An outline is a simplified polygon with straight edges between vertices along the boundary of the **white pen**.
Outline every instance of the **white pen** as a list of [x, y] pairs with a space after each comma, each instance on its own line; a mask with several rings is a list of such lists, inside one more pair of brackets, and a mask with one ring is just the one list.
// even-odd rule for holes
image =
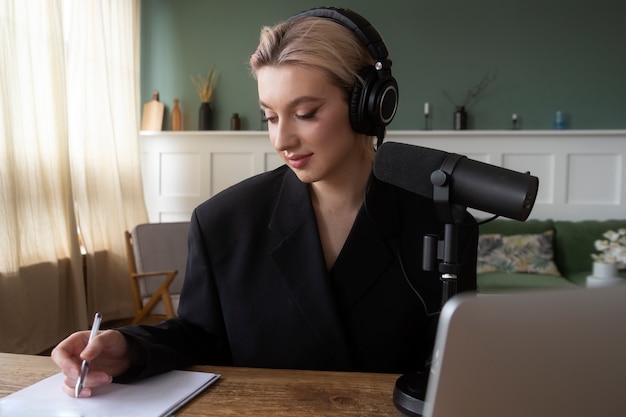
[[[75, 397], [78, 398], [82, 390], [84, 385], [85, 379], [87, 375], [89, 364], [87, 360], [83, 360], [82, 362], [80, 375], [75, 387]], [[89, 344], [98, 333], [102, 318], [101, 312], [97, 312], [95, 315], [93, 324], [89, 338], [87, 347]]]

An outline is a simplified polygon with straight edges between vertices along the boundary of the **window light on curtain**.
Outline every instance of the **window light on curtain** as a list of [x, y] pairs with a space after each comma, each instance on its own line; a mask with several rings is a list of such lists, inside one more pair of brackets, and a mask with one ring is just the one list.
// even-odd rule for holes
[[[36, 353], [53, 345], [72, 331], [87, 328], [89, 318], [95, 310], [103, 312], [106, 320], [132, 316], [124, 248], [123, 231], [147, 220], [142, 191], [138, 144], [138, 80], [139, 2], [124, 0], [68, 0], [50, 1], [28, 0], [0, 0], [0, 190], [2, 197], [0, 204], [0, 351]], [[78, 241], [76, 219], [79, 219], [84, 244], [87, 275], [83, 277], [83, 264]]]

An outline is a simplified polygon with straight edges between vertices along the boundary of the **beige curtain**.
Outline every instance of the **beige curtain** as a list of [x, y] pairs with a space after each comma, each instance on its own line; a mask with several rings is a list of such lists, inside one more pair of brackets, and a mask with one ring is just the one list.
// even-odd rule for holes
[[68, 78], [71, 82], [68, 91], [68, 106], [72, 177], [82, 233], [87, 251], [87, 304], [90, 315], [100, 310], [106, 320], [132, 316], [132, 311], [123, 232], [136, 224], [148, 221], [143, 196], [138, 142], [139, 122], [139, 2], [124, 0], [92, 1], [70, 0], [71, 6], [65, 9], [72, 24], [67, 32], [68, 44]]
[[[122, 231], [147, 220], [140, 175], [138, 140], [139, 2], [124, 0], [47, 0], [0, 0], [0, 128], [1, 142], [0, 157], [0, 312], [0, 351], [36, 353], [50, 347], [72, 331], [85, 328], [94, 311], [102, 311], [106, 320], [132, 316], [132, 310]], [[84, 276], [77, 231], [79, 225], [86, 251]]]

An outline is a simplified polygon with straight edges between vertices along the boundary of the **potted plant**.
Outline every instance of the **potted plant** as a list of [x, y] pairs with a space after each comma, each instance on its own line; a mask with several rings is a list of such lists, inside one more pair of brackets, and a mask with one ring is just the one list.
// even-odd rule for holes
[[592, 276], [588, 277], [588, 284], [597, 284], [618, 282], [622, 281], [618, 276], [618, 270], [626, 268], [626, 228], [622, 228], [616, 231], [610, 229], [603, 234], [603, 239], [599, 239], [594, 242], [595, 249], [600, 252], [591, 254], [592, 259], [594, 260]]
[[470, 105], [478, 102], [485, 90], [496, 78], [496, 73], [485, 75], [479, 82], [467, 91], [462, 102], [456, 102], [446, 90], [443, 90], [444, 96], [454, 105], [455, 109], [453, 126], [455, 130], [463, 130], [467, 129], [467, 124], [468, 118], [467, 111]]

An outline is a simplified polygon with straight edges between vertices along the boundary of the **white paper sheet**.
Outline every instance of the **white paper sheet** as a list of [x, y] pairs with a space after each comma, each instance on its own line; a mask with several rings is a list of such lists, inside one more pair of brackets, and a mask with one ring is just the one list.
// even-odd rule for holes
[[61, 388], [65, 377], [60, 373], [52, 376], [8, 396], [0, 399], [0, 417], [17, 417], [21, 416], [40, 417], [153, 417], [170, 415], [218, 379], [220, 374], [188, 371], [173, 371], [131, 384], [112, 384], [94, 389], [91, 398], [74, 398], [64, 393]]

